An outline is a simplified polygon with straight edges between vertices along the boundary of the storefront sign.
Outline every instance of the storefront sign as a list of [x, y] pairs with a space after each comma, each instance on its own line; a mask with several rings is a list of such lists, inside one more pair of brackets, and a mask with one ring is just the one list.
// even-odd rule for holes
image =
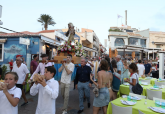
[[20, 37], [19, 42], [19, 44], [30, 45], [30, 41], [31, 40], [27, 39]]

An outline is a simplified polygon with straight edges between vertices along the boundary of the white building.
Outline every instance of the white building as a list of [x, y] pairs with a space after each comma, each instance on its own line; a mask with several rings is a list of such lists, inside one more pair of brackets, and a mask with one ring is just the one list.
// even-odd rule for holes
[[[140, 54], [142, 54], [140, 48], [148, 48], [149, 46], [149, 29], [144, 30], [140, 31], [136, 30], [138, 29], [132, 28], [129, 26], [125, 26], [127, 27], [112, 27], [110, 28], [108, 38], [109, 42], [109, 46], [111, 53], [110, 57], [115, 57], [117, 55], [114, 50], [116, 49], [118, 53], [118, 55], [120, 55], [125, 58], [133, 57], [132, 56], [133, 52], [135, 52], [135, 57], [137, 58], [141, 58], [141, 56], [145, 56]], [[130, 49], [127, 48], [127, 50], [125, 47], [131, 47]]]

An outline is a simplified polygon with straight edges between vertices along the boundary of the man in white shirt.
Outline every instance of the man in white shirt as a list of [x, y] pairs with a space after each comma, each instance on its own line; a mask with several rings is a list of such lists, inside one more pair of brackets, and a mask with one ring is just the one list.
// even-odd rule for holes
[[16, 65], [13, 66], [12, 72], [16, 72], [18, 76], [19, 77], [17, 82], [16, 87], [20, 88], [22, 91], [22, 96], [24, 100], [24, 103], [20, 106], [23, 106], [27, 104], [28, 102], [25, 95], [23, 88], [23, 85], [27, 84], [26, 83], [27, 77], [28, 79], [29, 71], [26, 65], [22, 63], [22, 58], [21, 57], [17, 57], [16, 60]]
[[94, 66], [91, 61], [90, 61], [88, 56], [86, 56], [86, 58], [88, 61], [86, 65], [90, 67], [94, 67]]
[[42, 61], [46, 61], [46, 63], [44, 63], [40, 62], [38, 66], [32, 75], [30, 79], [32, 80], [34, 75], [35, 74], [39, 72], [40, 72], [41, 75], [44, 75], [45, 69], [45, 67], [52, 66], [52, 63], [51, 62], [47, 62], [47, 58], [48, 59], [46, 54], [43, 54], [41, 55]]
[[140, 64], [137, 65], [138, 69], [139, 78], [140, 77], [145, 74], [145, 69], [144, 65], [143, 65], [141, 60], [138, 60], [138, 63]]
[[62, 66], [57, 70], [60, 72], [62, 71], [61, 80], [61, 84], [60, 82], [61, 86], [61, 93], [64, 100], [63, 113], [61, 114], [67, 114], [67, 110], [69, 97], [70, 86], [72, 73], [73, 73], [75, 65], [74, 67], [74, 65], [71, 61], [72, 59], [72, 55], [69, 54], [67, 57], [66, 63], [62, 62]]

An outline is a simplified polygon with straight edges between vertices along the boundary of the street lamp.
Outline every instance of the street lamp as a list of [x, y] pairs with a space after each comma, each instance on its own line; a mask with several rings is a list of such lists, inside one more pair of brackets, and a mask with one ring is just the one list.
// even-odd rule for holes
[[153, 46], [155, 42], [153, 40], [152, 42]]

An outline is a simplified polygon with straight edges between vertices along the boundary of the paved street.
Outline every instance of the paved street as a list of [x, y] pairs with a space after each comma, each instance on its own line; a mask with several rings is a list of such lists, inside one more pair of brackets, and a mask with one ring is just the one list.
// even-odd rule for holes
[[[34, 96], [36, 97], [31, 96], [28, 92], [26, 95], [29, 102], [29, 104], [25, 106], [20, 107], [22, 106], [20, 106], [23, 102], [23, 99], [20, 100], [19, 104], [19, 114], [35, 114], [36, 107], [37, 105], [38, 95]], [[77, 112], [79, 109], [78, 91], [79, 90], [73, 90], [73, 84], [72, 82], [70, 89], [69, 105], [68, 108], [68, 114], [77, 114]], [[91, 108], [88, 109], [87, 104], [87, 100], [85, 103], [84, 101], [84, 106], [85, 108], [83, 113], [81, 114], [92, 114], [93, 107], [92, 106], [94, 97], [93, 97], [94, 95], [92, 91], [94, 87], [94, 85], [91, 89], [90, 94], [91, 92]], [[62, 109], [63, 104], [63, 100], [61, 95], [59, 92], [59, 96], [56, 101], [56, 114], [62, 114], [61, 107]], [[102, 110], [100, 110], [99, 114], [102, 114]]]

